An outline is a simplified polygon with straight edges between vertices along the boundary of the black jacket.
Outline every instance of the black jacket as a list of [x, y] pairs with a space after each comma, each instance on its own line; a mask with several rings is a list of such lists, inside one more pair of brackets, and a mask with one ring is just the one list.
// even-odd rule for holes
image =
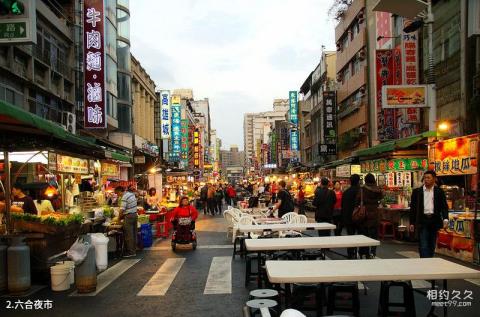
[[348, 225], [353, 224], [352, 219], [352, 214], [354, 209], [357, 205], [356, 203], [356, 199], [360, 189], [359, 185], [355, 186], [351, 186], [343, 193], [342, 200], [342, 204], [341, 211], [343, 220], [346, 225]]
[[324, 187], [318, 187], [315, 192], [313, 204], [316, 208], [315, 217], [316, 221], [318, 222], [322, 220], [332, 218], [333, 212], [333, 208], [336, 201], [336, 196], [334, 191]]
[[427, 218], [424, 214], [424, 204], [423, 199], [424, 197], [423, 186], [413, 190], [411, 199], [410, 214], [410, 224], [415, 224], [417, 233], [419, 228], [427, 224], [433, 224], [437, 230], [443, 227], [443, 220], [448, 218], [448, 207], [445, 194], [441, 188], [434, 186], [434, 213], [432, 219]]

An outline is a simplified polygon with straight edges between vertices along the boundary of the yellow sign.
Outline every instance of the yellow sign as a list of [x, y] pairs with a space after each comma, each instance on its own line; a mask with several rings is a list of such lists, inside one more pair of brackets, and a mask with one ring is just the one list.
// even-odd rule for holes
[[102, 162], [101, 165], [101, 172], [102, 176], [109, 176], [118, 177], [120, 174], [119, 165], [110, 163]]
[[88, 160], [72, 157], [58, 154], [56, 155], [57, 161], [57, 169], [55, 169], [59, 172], [70, 173], [87, 174], [89, 173], [89, 169]]
[[427, 96], [427, 86], [423, 85], [387, 85], [382, 87], [382, 108], [400, 108], [423, 107], [428, 107], [426, 100]]
[[180, 96], [177, 96], [175, 95], [170, 98], [172, 98], [172, 102], [170, 103], [175, 104], [180, 104], [181, 99]]

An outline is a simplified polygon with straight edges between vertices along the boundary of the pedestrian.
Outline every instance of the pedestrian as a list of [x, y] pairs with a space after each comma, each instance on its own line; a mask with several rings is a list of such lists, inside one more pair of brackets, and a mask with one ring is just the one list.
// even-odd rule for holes
[[124, 257], [131, 257], [136, 256], [137, 236], [137, 199], [134, 192], [134, 188], [132, 186], [128, 187], [126, 193], [122, 186], [115, 187], [115, 192], [117, 195], [120, 209], [120, 213], [119, 218], [124, 220], [123, 221], [124, 239], [125, 253]]
[[301, 184], [298, 189], [297, 198], [297, 204], [299, 209], [298, 213], [302, 215], [305, 215], [305, 203], [306, 205], [305, 197], [305, 193]]
[[208, 208], [207, 212], [211, 214], [212, 216], [215, 215], [216, 205], [215, 195], [216, 191], [214, 186], [212, 184], [208, 184], [207, 195], [207, 208]]
[[278, 187], [275, 181], [274, 180], [270, 186], [271, 200], [271, 201], [274, 205], [277, 201], [277, 197]]
[[227, 195], [229, 198], [230, 204], [233, 208], [234, 207], [236, 206], [236, 196], [237, 194], [235, 190], [231, 184], [230, 184], [227, 189]]
[[293, 212], [294, 210], [294, 203], [290, 193], [286, 190], [286, 184], [284, 180], [280, 180], [278, 186], [279, 184], [279, 189], [277, 197], [277, 201], [273, 207], [273, 211], [278, 210], [278, 217], [282, 217], [284, 215], [289, 212]]
[[[342, 196], [341, 209], [342, 218], [343, 224], [346, 229], [348, 235], [354, 235], [357, 230], [356, 224], [352, 220], [352, 213], [356, 206], [356, 198], [360, 190], [360, 177], [357, 173], [350, 176], [350, 188], [346, 189]], [[348, 259], [353, 259], [357, 258], [357, 248], [347, 248]]]
[[[324, 222], [331, 223], [332, 221], [333, 210], [336, 199], [335, 193], [330, 189], [328, 188], [329, 184], [328, 178], [322, 178], [320, 185], [315, 191], [314, 197], [313, 204], [316, 208], [315, 214], [315, 218], [316, 222]], [[319, 230], [318, 233], [319, 236], [330, 236], [330, 231], [326, 230]]]
[[437, 234], [438, 230], [448, 225], [448, 207], [444, 191], [440, 187], [435, 186], [436, 178], [436, 172], [429, 170], [424, 173], [423, 180], [424, 185], [413, 190], [411, 198], [410, 217], [410, 231], [415, 232], [419, 239], [419, 253], [421, 258], [429, 258], [434, 256], [436, 244]]
[[[366, 214], [364, 220], [358, 224], [359, 233], [376, 240], [378, 237], [378, 230], [380, 219], [379, 207], [380, 201], [383, 197], [383, 192], [377, 185], [376, 180], [373, 174], [369, 173], [365, 176], [365, 185], [360, 190], [356, 200], [358, 206], [361, 204], [362, 198]], [[359, 248], [359, 254], [360, 258], [364, 257], [368, 259], [376, 257], [376, 245], [371, 247], [363, 247]]]
[[218, 185], [218, 188], [216, 189], [215, 196], [216, 206], [216, 210], [218, 214], [221, 214], [222, 210], [223, 200], [223, 190], [221, 186], [222, 185]]
[[343, 227], [342, 214], [341, 210], [342, 206], [342, 199], [343, 193], [341, 189], [341, 183], [337, 180], [334, 185], [334, 190], [336, 197], [336, 201], [334, 206], [333, 217], [332, 216], [333, 223], [336, 227], [335, 231], [334, 229], [335, 236], [339, 236], [342, 235]]
[[200, 193], [200, 200], [202, 204], [204, 214], [206, 215], [207, 213], [207, 203], [208, 185], [206, 184], [201, 188]]
[[228, 194], [228, 189], [230, 185], [226, 185], [228, 186], [225, 186], [223, 190], [224, 192], [225, 201], [228, 206], [231, 206], [231, 199]]

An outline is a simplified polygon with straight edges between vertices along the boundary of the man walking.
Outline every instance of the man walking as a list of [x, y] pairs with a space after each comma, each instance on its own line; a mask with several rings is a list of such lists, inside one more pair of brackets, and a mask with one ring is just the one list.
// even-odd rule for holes
[[419, 253], [421, 258], [426, 258], [433, 257], [435, 252], [437, 233], [439, 229], [448, 225], [448, 207], [445, 194], [441, 188], [435, 186], [436, 178], [436, 173], [430, 170], [425, 172], [423, 179], [424, 186], [413, 190], [411, 199], [410, 220], [410, 231], [414, 233], [415, 229], [419, 239]]
[[[322, 178], [321, 182], [321, 186], [317, 188], [314, 195], [314, 199], [313, 204], [316, 208], [315, 217], [316, 222], [325, 222], [332, 223], [333, 210], [336, 200], [336, 195], [332, 190], [328, 188], [329, 180], [326, 178]], [[330, 236], [330, 231], [326, 230], [319, 230], [318, 233], [319, 236]]]
[[279, 188], [277, 199], [277, 201], [273, 207], [273, 211], [278, 210], [278, 217], [282, 217], [284, 215], [289, 212], [293, 212], [294, 210], [294, 203], [290, 193], [286, 190], [286, 184], [284, 180], [282, 180], [278, 182]]
[[132, 257], [136, 256], [137, 236], [137, 199], [135, 195], [133, 187], [129, 187], [126, 193], [124, 193], [124, 187], [119, 186], [114, 190], [118, 197], [118, 201], [120, 209], [120, 219], [124, 220], [123, 224], [123, 228], [125, 237], [125, 253], [124, 257]]
[[201, 189], [200, 192], [200, 200], [202, 203], [203, 211], [206, 216], [207, 212], [207, 201], [208, 187], [206, 183]]

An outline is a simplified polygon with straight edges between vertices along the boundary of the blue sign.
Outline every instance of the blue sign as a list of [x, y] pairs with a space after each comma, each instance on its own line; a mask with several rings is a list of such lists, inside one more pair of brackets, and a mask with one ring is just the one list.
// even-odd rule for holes
[[290, 133], [290, 149], [293, 151], [298, 151], [299, 149], [299, 143], [298, 130], [291, 130]]
[[171, 121], [172, 120], [171, 124], [172, 130], [171, 134], [172, 144], [171, 157], [180, 157], [181, 151], [181, 108], [180, 104], [173, 104], [171, 107], [172, 117]]
[[289, 94], [289, 112], [290, 122], [295, 125], [299, 124], [298, 123], [298, 96], [296, 91], [290, 91]]

